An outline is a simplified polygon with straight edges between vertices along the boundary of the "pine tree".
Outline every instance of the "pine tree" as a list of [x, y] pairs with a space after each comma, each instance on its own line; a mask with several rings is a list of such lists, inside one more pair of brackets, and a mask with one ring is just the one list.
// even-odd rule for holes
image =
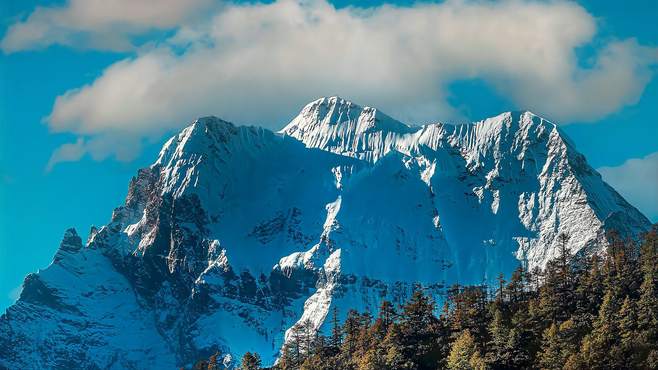
[[419, 289], [414, 292], [410, 300], [403, 308], [401, 323], [403, 327], [410, 335], [414, 333], [422, 333], [427, 330], [428, 326], [432, 325], [435, 318], [433, 314], [434, 308], [434, 303], [430, 297], [426, 295]]
[[362, 354], [368, 350], [370, 346], [374, 344], [374, 339], [372, 329], [372, 316], [369, 312], [365, 312], [360, 316], [360, 320], [358, 338], [357, 352]]
[[577, 354], [579, 352], [581, 343], [583, 338], [586, 334], [581, 323], [577, 322], [573, 317], [560, 324], [559, 329], [562, 349], [565, 362], [573, 355]]
[[317, 337], [317, 333], [313, 324], [310, 320], [304, 320], [299, 327], [300, 337], [299, 335], [301, 345], [300, 350], [302, 354], [304, 360], [314, 354], [315, 345]]
[[450, 325], [453, 333], [460, 333], [465, 330], [468, 330], [481, 347], [486, 347], [488, 331], [487, 329], [488, 323], [488, 313], [486, 307], [487, 296], [485, 288], [481, 286], [476, 286], [460, 288], [456, 285], [449, 294], [449, 298], [453, 303], [453, 309], [450, 315]]
[[569, 318], [573, 310], [574, 300], [573, 278], [570, 265], [571, 255], [568, 244], [570, 236], [564, 233], [560, 233], [557, 238], [558, 248], [558, 257], [548, 262], [544, 274], [545, 280], [539, 291], [541, 301], [540, 306], [546, 319], [552, 322], [562, 322]]
[[331, 351], [335, 354], [339, 352], [342, 341], [342, 328], [339, 321], [338, 307], [334, 306], [332, 313], [331, 330], [330, 345]]
[[510, 304], [510, 309], [512, 314], [520, 308], [519, 305], [522, 305], [526, 298], [525, 288], [526, 276], [526, 272], [523, 266], [519, 266], [512, 274], [510, 281], [507, 285], [506, 289], [506, 293]]
[[577, 356], [581, 340], [577, 325], [574, 322], [572, 318], [558, 325], [554, 323], [544, 332], [541, 349], [537, 356], [537, 363], [541, 369], [561, 369], [565, 368], [567, 363], [573, 355]]
[[482, 370], [486, 368], [485, 362], [481, 356], [478, 348], [473, 337], [467, 329], [461, 333], [453, 344], [447, 360], [447, 368], [454, 370]]
[[602, 269], [602, 265], [601, 258], [596, 254], [584, 261], [584, 265], [578, 280], [578, 285], [576, 289], [575, 300], [576, 312], [580, 315], [584, 315], [587, 320], [592, 321], [598, 313], [598, 309], [605, 293], [605, 278]]
[[619, 311], [619, 333], [622, 356], [627, 359], [627, 364], [633, 367], [639, 367], [641, 361], [638, 357], [639, 353], [638, 343], [637, 322], [637, 310], [635, 302], [626, 296]]
[[565, 361], [563, 356], [558, 326], [554, 323], [544, 332], [542, 343], [542, 351], [538, 354], [537, 361], [538, 367], [542, 369], [553, 370], [561, 370]]
[[505, 368], [510, 369], [514, 368], [519, 369], [525, 369], [529, 368], [531, 363], [531, 357], [528, 350], [528, 345], [529, 341], [527, 337], [527, 332], [520, 326], [513, 326], [509, 332], [509, 337], [507, 343], [507, 348], [508, 352], [506, 356], [507, 358], [507, 363]]
[[509, 367], [510, 354], [508, 344], [510, 337], [510, 324], [504, 312], [503, 304], [500, 300], [493, 301], [493, 308], [492, 320], [489, 326], [489, 332], [490, 340], [488, 344], [487, 353], [485, 357], [488, 365], [495, 369]]
[[343, 325], [343, 342], [341, 346], [340, 356], [340, 360], [345, 369], [352, 369], [354, 356], [359, 346], [359, 339], [361, 328], [361, 316], [357, 311], [352, 309], [348, 313], [347, 317]]
[[613, 231], [608, 233], [609, 244], [607, 251], [607, 261], [606, 268], [608, 275], [606, 281], [606, 286], [608, 290], [613, 290], [618, 297], [623, 297], [627, 295], [635, 295], [638, 291], [641, 271], [636, 264], [637, 260], [637, 246], [630, 240], [624, 241], [618, 233]]
[[[413, 368], [421, 369], [434, 369], [436, 365], [441, 359], [441, 354], [440, 345], [444, 331], [441, 323], [434, 314], [435, 305], [433, 299], [424, 293], [421, 289], [416, 289], [408, 303], [404, 305], [401, 315], [400, 325], [401, 339], [399, 344], [406, 360], [413, 364]], [[447, 340], [447, 334], [445, 336]]]
[[307, 357], [301, 365], [299, 369], [302, 370], [334, 370], [340, 367], [335, 367], [332, 363], [332, 357], [324, 357], [318, 354]]
[[256, 353], [246, 352], [242, 357], [240, 369], [243, 370], [259, 370], [261, 366], [261, 360], [260, 356]]
[[291, 328], [290, 334], [285, 344], [282, 349], [282, 354], [279, 363], [279, 368], [283, 370], [294, 370], [299, 369], [302, 364], [306, 359], [305, 347], [307, 340], [305, 336], [307, 331], [306, 322], [296, 325]]
[[383, 348], [385, 352], [385, 363], [388, 368], [397, 370], [410, 369], [414, 369], [414, 366], [406, 352], [406, 348], [404, 348], [402, 342], [403, 342], [402, 335], [399, 324], [395, 323], [390, 326], [383, 343]]
[[282, 353], [279, 359], [279, 362], [277, 368], [281, 370], [294, 370], [298, 369], [301, 364], [298, 347], [296, 346], [294, 342], [289, 342], [284, 345], [282, 349]]
[[498, 283], [498, 287], [495, 293], [496, 299], [499, 303], [505, 301], [506, 290], [505, 289], [505, 281], [504, 276], [501, 272], [497, 278]]
[[375, 346], [375, 347], [368, 349], [363, 355], [356, 359], [356, 370], [383, 370], [386, 368], [385, 357], [381, 347]]
[[382, 340], [385, 336], [389, 328], [394, 322], [397, 316], [397, 314], [391, 302], [384, 300], [381, 304], [379, 309], [379, 313], [374, 325], [374, 329], [378, 340]]
[[639, 336], [638, 341], [641, 347], [642, 352], [641, 357], [646, 359], [646, 365], [650, 367], [658, 368], [658, 223], [652, 229], [646, 236], [641, 248], [640, 263], [642, 274], [642, 283], [640, 287], [640, 297], [637, 303], [637, 328]]
[[620, 344], [618, 338], [619, 333], [618, 328], [617, 313], [619, 309], [619, 305], [613, 291], [609, 290], [604, 297], [597, 320], [595, 321], [593, 330], [583, 341], [581, 352], [587, 366], [592, 369], [617, 369], [623, 367], [623, 359]]

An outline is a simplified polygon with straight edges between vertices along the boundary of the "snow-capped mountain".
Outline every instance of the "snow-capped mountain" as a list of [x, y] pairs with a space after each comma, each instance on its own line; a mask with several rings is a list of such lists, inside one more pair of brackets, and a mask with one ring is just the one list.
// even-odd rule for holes
[[408, 126], [372, 108], [364, 108], [337, 97], [314, 100], [278, 134], [258, 127], [239, 127], [214, 117], [200, 118], [165, 144], [155, 164], [140, 171], [131, 182], [125, 204], [114, 211], [110, 223], [92, 231], [85, 244], [74, 230], [67, 230], [50, 267], [26, 277], [19, 300], [0, 318], [0, 368], [168, 369], [185, 366], [219, 349], [227, 362], [247, 351], [258, 351], [267, 363], [273, 363], [291, 327], [307, 319], [319, 330], [333, 305], [345, 315], [347, 308], [375, 311], [382, 299], [403, 302], [419, 284], [440, 299], [446, 285], [491, 282], [501, 272], [508, 274], [520, 264], [540, 267], [556, 254], [557, 234], [564, 232], [570, 234], [569, 247], [573, 253], [591, 253], [605, 244], [604, 233], [612, 228], [632, 237], [649, 228], [649, 221], [606, 184], [556, 125], [529, 112], [509, 112], [473, 124]]

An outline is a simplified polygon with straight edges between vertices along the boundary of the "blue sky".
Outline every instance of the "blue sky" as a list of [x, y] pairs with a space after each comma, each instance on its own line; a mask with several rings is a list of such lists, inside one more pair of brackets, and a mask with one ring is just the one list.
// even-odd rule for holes
[[0, 4], [1, 45], [0, 72], [0, 310], [12, 302], [25, 275], [48, 265], [65, 229], [73, 226], [85, 237], [91, 225], [104, 225], [126, 194], [128, 181], [138, 168], [150, 165], [164, 140], [197, 116], [212, 114], [242, 123], [279, 129], [306, 103], [322, 95], [338, 94], [362, 104], [375, 106], [409, 123], [475, 120], [513, 109], [529, 109], [561, 124], [588, 160], [618, 190], [653, 221], [658, 222], [658, 80], [655, 76], [658, 58], [658, 5], [653, 1], [583, 1], [578, 3], [529, 1], [418, 3], [406, 1], [379, 7], [383, 2], [311, 1], [302, 6], [293, 1], [240, 5], [203, 0], [166, 0], [168, 6], [153, 7], [152, 0], [103, 2], [99, 0], [42, 2], [10, 0]]

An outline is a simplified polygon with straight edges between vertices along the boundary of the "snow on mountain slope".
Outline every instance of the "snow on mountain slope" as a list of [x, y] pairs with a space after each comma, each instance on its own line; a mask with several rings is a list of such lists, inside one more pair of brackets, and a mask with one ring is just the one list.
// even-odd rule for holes
[[[432, 124], [411, 128], [370, 108], [362, 108], [337, 96], [312, 102], [281, 132], [302, 141], [307, 146], [357, 158], [373, 163], [392, 152], [402, 153], [401, 161], [411, 170], [411, 163], [417, 164], [420, 177], [436, 196], [437, 220], [451, 245], [486, 244], [497, 246], [489, 249], [496, 256], [484, 256], [499, 262], [515, 251], [519, 259], [528, 261], [529, 267], [542, 266], [558, 251], [553, 244], [557, 235], [564, 232], [572, 236], [569, 248], [575, 253], [597, 241], [604, 245], [603, 231], [614, 228], [625, 234], [634, 235], [646, 229], [649, 221], [602, 180], [599, 174], [587, 164], [584, 158], [560, 129], [554, 124], [529, 112], [510, 112], [471, 124], [456, 125]], [[469, 207], [455, 207], [464, 198], [476, 201]], [[490, 226], [463, 232], [473, 224]], [[506, 270], [504, 265], [498, 265], [491, 273]], [[465, 258], [466, 263], [473, 263], [473, 259]], [[457, 240], [466, 236], [472, 240]]]
[[27, 277], [20, 299], [0, 318], [0, 368], [172, 368], [184, 366], [217, 350], [234, 358], [249, 350], [262, 353], [265, 363], [272, 363], [292, 326], [307, 319], [320, 330], [331, 306], [375, 311], [382, 299], [403, 302], [419, 284], [440, 299], [446, 284], [491, 281], [500, 272], [509, 273], [521, 263], [540, 267], [556, 253], [555, 238], [561, 231], [571, 234], [570, 247], [573, 252], [590, 252], [604, 244], [604, 232], [613, 228], [631, 236], [649, 228], [649, 221], [605, 184], [555, 125], [528, 112], [506, 113], [474, 124], [407, 126], [372, 108], [364, 108], [334, 96], [312, 102], [278, 134], [257, 127], [238, 127], [213, 117], [199, 119], [165, 144], [156, 162], [132, 179], [125, 204], [115, 210], [109, 224], [93, 231], [84, 246], [74, 230], [68, 230], [51, 266]]

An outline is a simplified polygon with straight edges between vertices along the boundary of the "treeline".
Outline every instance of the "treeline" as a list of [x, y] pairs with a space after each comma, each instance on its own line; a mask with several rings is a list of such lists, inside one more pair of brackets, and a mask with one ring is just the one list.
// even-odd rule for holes
[[[548, 263], [545, 269], [530, 272], [519, 267], [507, 282], [499, 277], [496, 289], [491, 290], [484, 286], [454, 286], [448, 290], [445, 304], [439, 311], [431, 298], [418, 289], [404, 306], [395, 307], [389, 302], [383, 302], [376, 317], [351, 310], [342, 324], [338, 319], [338, 312], [334, 309], [331, 321], [331, 334], [317, 335], [309, 323], [298, 325], [284, 348], [279, 363], [273, 368], [279, 370], [367, 370], [508, 369], [658, 369], [658, 226], [654, 225], [653, 229], [645, 236], [640, 246], [611, 234], [607, 253], [603, 256], [572, 256], [567, 249], [568, 236], [561, 235], [559, 256]], [[258, 354], [246, 353], [240, 367], [246, 370], [260, 370], [261, 362]], [[209, 360], [198, 364], [198, 369], [220, 369]]]

